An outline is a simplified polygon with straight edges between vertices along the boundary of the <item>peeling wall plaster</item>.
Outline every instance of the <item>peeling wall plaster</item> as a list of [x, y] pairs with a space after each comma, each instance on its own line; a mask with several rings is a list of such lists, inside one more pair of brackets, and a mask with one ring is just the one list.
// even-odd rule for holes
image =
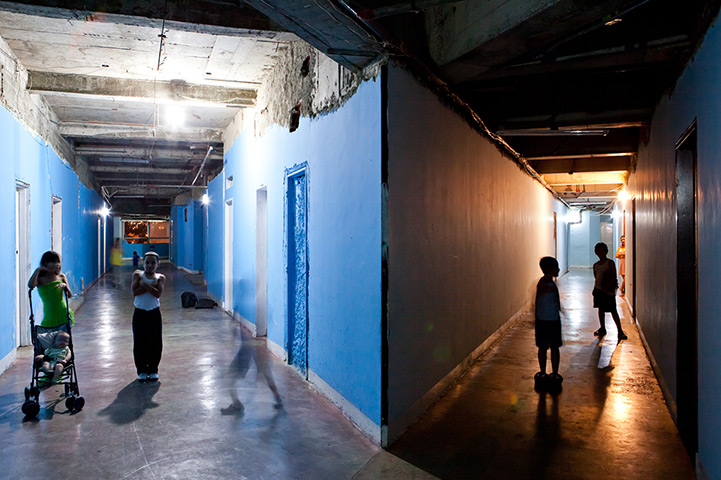
[[[351, 72], [303, 41], [280, 43], [276, 64], [266, 74], [258, 93], [255, 109], [243, 109], [227, 127], [224, 135], [225, 149], [230, 149], [234, 140], [247, 128], [253, 128], [255, 136], [261, 136], [273, 125], [279, 125], [285, 128], [290, 127], [290, 111], [300, 102], [301, 117], [313, 117], [336, 110], [354, 95], [362, 81], [375, 77], [380, 73], [380, 65], [373, 65], [360, 75]], [[308, 73], [305, 77], [300, 71], [306, 58], [310, 59]]]

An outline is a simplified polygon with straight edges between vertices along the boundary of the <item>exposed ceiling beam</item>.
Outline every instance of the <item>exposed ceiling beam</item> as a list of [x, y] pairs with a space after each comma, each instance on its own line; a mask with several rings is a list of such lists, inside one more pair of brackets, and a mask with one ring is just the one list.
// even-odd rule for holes
[[565, 186], [569, 185], [592, 184], [624, 184], [627, 176], [627, 172], [619, 171], [614, 172], [591, 172], [570, 174], [566, 173], [552, 174], [543, 174], [545, 182], [552, 186], [560, 185]]
[[288, 30], [302, 38], [311, 45], [350, 70], [359, 71], [372, 63], [374, 59], [384, 52], [384, 44], [377, 39], [372, 31], [362, 24], [353, 11], [345, 7], [344, 2], [333, 0], [314, 0], [314, 2], [299, 2], [295, 0], [276, 0], [272, 2], [265, 0], [243, 0], [248, 4]]
[[221, 143], [223, 139], [223, 130], [208, 128], [190, 128], [186, 127], [172, 128], [160, 126], [144, 125], [104, 124], [80, 123], [61, 123], [58, 128], [61, 136], [73, 138], [101, 138], [159, 140], [177, 140], [181, 137], [183, 141], [192, 142], [200, 142]]
[[572, 160], [590, 158], [604, 158], [625, 157], [629, 157], [635, 155], [635, 152], [620, 152], [616, 153], [605, 153], [589, 154], [567, 155], [552, 155], [546, 156], [524, 157], [527, 161], [550, 160]]
[[252, 89], [220, 87], [205, 85], [189, 84], [183, 81], [141, 80], [96, 76], [30, 71], [28, 73], [27, 89], [30, 93], [47, 95], [52, 94], [66, 94], [113, 97], [124, 97], [144, 100], [150, 102], [171, 102], [210, 104], [225, 106], [254, 106], [256, 99], [256, 91]]
[[194, 188], [206, 188], [205, 186], [195, 185], [197, 186], [183, 185], [176, 186], [125, 186], [121, 187], [111, 186], [106, 186], [105, 189], [109, 194], [111, 199], [116, 196], [141, 195], [144, 197], [172, 197], [183, 191], [190, 190]]
[[561, 58], [551, 62], [540, 61], [498, 68], [480, 74], [465, 82], [486, 81], [505, 78], [510, 76], [519, 77], [554, 74], [558, 75], [585, 71], [596, 72], [638, 68], [650, 64], [673, 64], [678, 57], [678, 50], [685, 51], [692, 47], [687, 36], [681, 38], [674, 38], [676, 43], [661, 44], [653, 47], [630, 50], [624, 46], [618, 47], [618, 51], [606, 51], [586, 52], [573, 57]]
[[79, 21], [119, 23], [118, 16], [129, 17], [125, 23], [144, 25], [152, 19], [156, 22], [162, 18], [196, 32], [203, 27], [212, 28], [225, 27], [219, 34], [229, 35], [243, 30], [252, 31], [252, 35], [262, 35], [263, 31], [282, 31], [282, 27], [243, 2], [196, 0], [189, 2], [169, 2], [165, 0], [146, 0], [139, 2], [96, 0], [16, 0], [12, 2], [0, 1], [0, 10], [4, 11]]
[[[199, 163], [203, 158], [206, 153], [202, 150], [197, 148], [191, 149], [189, 146], [177, 148], [159, 147], [150, 146], [144, 147], [135, 147], [119, 145], [104, 145], [78, 145], [76, 148], [76, 154], [81, 156], [100, 157], [127, 158], [141, 159], [174, 160], [191, 160], [196, 159]], [[213, 156], [214, 159], [222, 159], [222, 154]]]
[[532, 168], [541, 175], [558, 173], [598, 172], [628, 171], [630, 167], [630, 157], [611, 157], [609, 158], [587, 158], [533, 161], [529, 162]]
[[93, 172], [104, 173], [125, 173], [148, 174], [171, 175], [185, 174], [189, 173], [192, 169], [188, 168], [172, 168], [164, 167], [160, 168], [152, 167], [141, 167], [119, 166], [90, 165], [89, 169]]

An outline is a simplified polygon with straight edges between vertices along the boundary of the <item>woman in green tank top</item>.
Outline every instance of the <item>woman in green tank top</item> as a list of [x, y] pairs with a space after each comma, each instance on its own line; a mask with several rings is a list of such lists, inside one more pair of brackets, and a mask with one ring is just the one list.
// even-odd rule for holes
[[[69, 287], [66, 276], [61, 271], [61, 262], [59, 254], [53, 251], [46, 251], [41, 258], [40, 267], [35, 270], [28, 283], [30, 289], [37, 287], [41, 299], [43, 303], [43, 319], [41, 325], [43, 327], [56, 327], [67, 323], [67, 305], [63, 291], [67, 292], [67, 298], [72, 297], [72, 293]], [[71, 324], [74, 324], [74, 316], [72, 310], [69, 310]]]

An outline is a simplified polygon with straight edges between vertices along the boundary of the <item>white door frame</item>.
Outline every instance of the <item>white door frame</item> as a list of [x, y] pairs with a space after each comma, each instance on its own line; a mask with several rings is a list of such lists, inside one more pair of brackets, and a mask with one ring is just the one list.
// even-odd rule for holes
[[224, 244], [224, 296], [223, 301], [224, 309], [232, 315], [233, 309], [233, 223], [233, 199], [227, 199], [225, 203]]
[[21, 182], [16, 182], [15, 208], [16, 212], [15, 220], [16, 224], [16, 322], [16, 333], [15, 342], [16, 346], [31, 345], [31, 340], [29, 318], [29, 303], [27, 295], [27, 285], [30, 275], [31, 264], [30, 251], [30, 206], [29, 185]]
[[62, 198], [56, 196], [52, 196], [52, 211], [51, 215], [52, 231], [52, 236], [51, 240], [52, 250], [58, 253], [62, 260], [62, 234], [63, 230], [62, 207]]
[[267, 336], [267, 266], [268, 260], [267, 249], [267, 187], [263, 186], [257, 190], [256, 235], [256, 337]]

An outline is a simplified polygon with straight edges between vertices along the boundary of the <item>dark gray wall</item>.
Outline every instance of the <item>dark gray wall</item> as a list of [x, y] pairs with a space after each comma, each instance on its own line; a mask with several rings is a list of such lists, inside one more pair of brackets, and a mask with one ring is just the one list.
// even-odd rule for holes
[[699, 460], [710, 478], [721, 478], [721, 444], [718, 440], [721, 429], [721, 369], [721, 330], [719, 326], [721, 270], [721, 155], [719, 151], [721, 132], [721, 30], [717, 20], [707, 34], [703, 45], [677, 83], [672, 94], [660, 103], [653, 118], [649, 144], [640, 148], [637, 172], [630, 177], [629, 190], [636, 197], [637, 213], [636, 263], [637, 267], [637, 314], [639, 324], [647, 340], [669, 393], [676, 399], [676, 255], [675, 144], [693, 121], [697, 121], [698, 159], [697, 251], [698, 255], [698, 398], [699, 420]]

